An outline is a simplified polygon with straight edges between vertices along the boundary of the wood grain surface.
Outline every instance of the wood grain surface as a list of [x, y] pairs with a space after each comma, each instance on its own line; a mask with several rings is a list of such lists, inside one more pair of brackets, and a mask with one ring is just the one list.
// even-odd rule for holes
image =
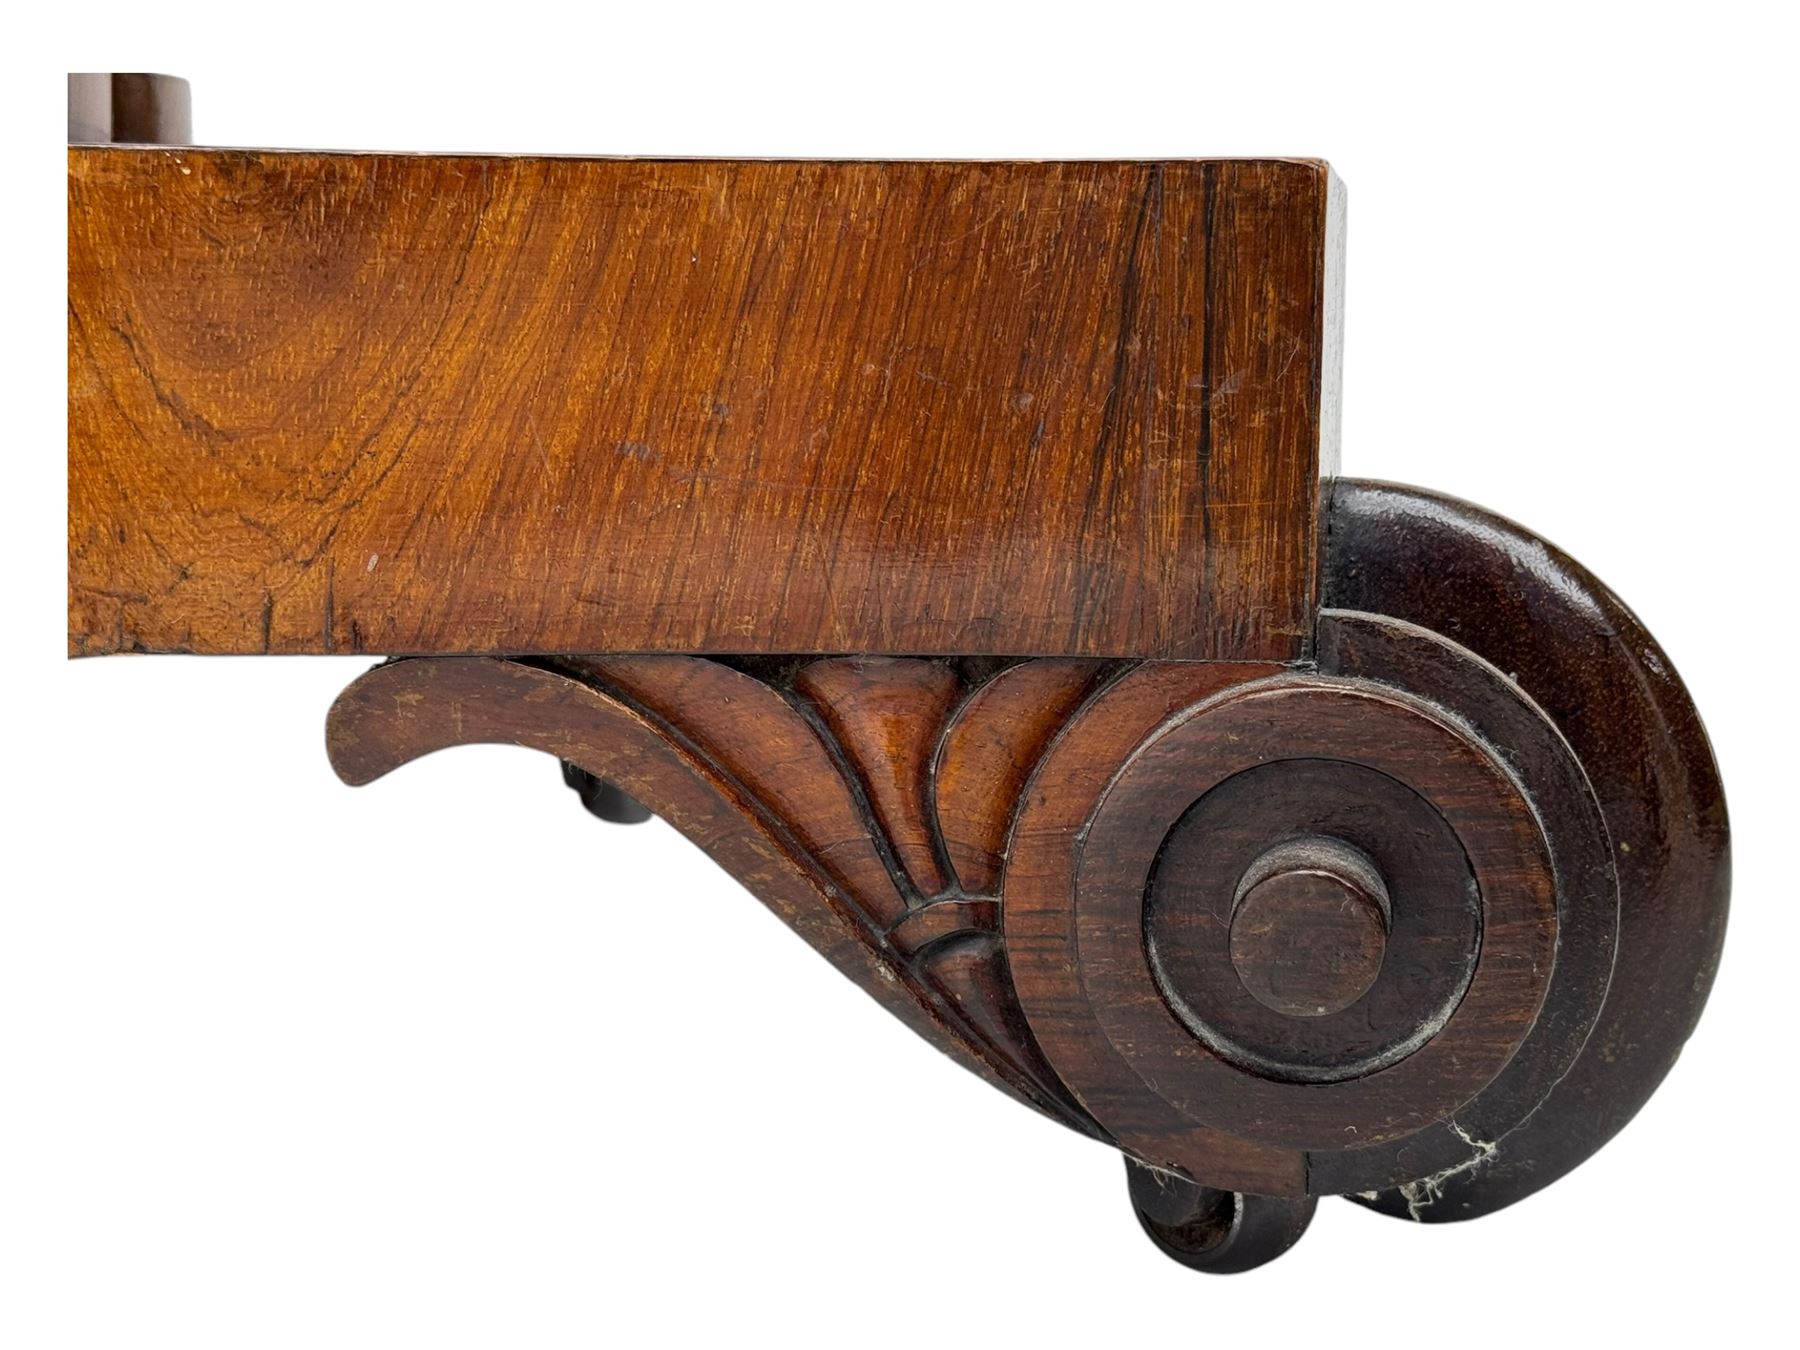
[[69, 649], [77, 655], [126, 650], [261, 653], [887, 652], [1289, 660], [1305, 654], [1318, 583], [1319, 481], [1333, 457], [1340, 194], [1325, 165], [1307, 161], [1013, 163], [657, 161], [82, 147], [69, 150]]

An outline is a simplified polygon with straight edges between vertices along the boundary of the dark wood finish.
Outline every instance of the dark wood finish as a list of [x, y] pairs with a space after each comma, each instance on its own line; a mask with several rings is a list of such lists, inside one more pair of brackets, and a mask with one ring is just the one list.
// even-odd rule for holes
[[867, 802], [875, 825], [890, 843], [906, 881], [918, 897], [931, 898], [945, 894], [950, 888], [950, 872], [941, 859], [939, 842], [928, 819], [931, 811], [930, 758], [951, 712], [962, 696], [961, 681], [949, 664], [890, 658], [857, 658], [814, 662], [800, 671], [794, 682], [795, 691], [817, 708]]
[[[1022, 1100], [1085, 1133], [1097, 1130], [1043, 1060], [1012, 994], [993, 901], [935, 900], [911, 884], [894, 841], [871, 811], [834, 724], [864, 733], [873, 694], [885, 681], [903, 707], [921, 690], [941, 690], [944, 707], [962, 692], [952, 668], [934, 661], [816, 662], [781, 672], [775, 684], [710, 659], [648, 656], [547, 664], [485, 658], [414, 659], [381, 665], [351, 686], [332, 709], [326, 738], [334, 767], [349, 783], [366, 783], [431, 750], [477, 742], [519, 744], [544, 751], [615, 787], [683, 831], [821, 952], [939, 1047]], [[909, 725], [926, 738], [925, 759], [937, 732], [936, 714]], [[922, 815], [898, 818], [902, 830], [927, 829]], [[912, 841], [930, 854], [935, 836]]]
[[795, 845], [817, 861], [832, 882], [876, 928], [886, 929], [909, 913], [907, 895], [882, 852], [883, 841], [868, 829], [866, 809], [856, 799], [853, 782], [841, 771], [828, 742], [778, 687], [720, 663], [685, 657], [642, 656], [568, 663], [569, 670], [635, 707], [662, 727], [679, 728], [682, 739], [759, 801], [793, 834]]
[[997, 894], [1013, 808], [1030, 773], [1049, 741], [1107, 672], [1105, 662], [1040, 660], [1014, 664], [980, 685], [960, 710], [941, 741], [933, 778], [936, 814], [948, 859], [963, 890], [973, 894]]
[[[1484, 701], [1473, 723], [1480, 734], [1508, 748], [1559, 845], [1563, 942], [1545, 1024], [1534, 1039], [1559, 1046], [1553, 1058], [1516, 1061], [1477, 1106], [1457, 1116], [1492, 1147], [1473, 1154], [1448, 1121], [1437, 1128], [1439, 1157], [1458, 1152], [1452, 1162], [1417, 1168], [1414, 1181], [1370, 1200], [1390, 1212], [1427, 1221], [1476, 1217], [1530, 1195], [1590, 1156], [1630, 1120], [1668, 1072], [1699, 1018], [1716, 974], [1726, 926], [1730, 878], [1727, 812], [1718, 772], [1699, 716], [1670, 659], [1620, 599], [1576, 561], [1519, 526], [1471, 505], [1402, 486], [1341, 481], [1333, 486], [1327, 602], [1332, 608], [1386, 614], [1444, 635], [1488, 664], [1480, 671], [1406, 637], [1379, 641], [1329, 615], [1320, 635], [1322, 661], [1354, 678], [1375, 672], [1455, 705], [1475, 679], [1506, 682], [1522, 692], [1565, 741], [1590, 790], [1584, 802], [1572, 777], [1557, 778], [1514, 721], [1518, 705]], [[1604, 926], [1616, 923], [1616, 956], [1603, 963]], [[1491, 1110], [1518, 1125], [1508, 1134], [1479, 1117]], [[1583, 900], [1595, 894], [1617, 896], [1617, 905]]]
[[1048, 747], [1019, 802], [1010, 840], [1003, 895], [1003, 925], [1015, 984], [1038, 1044], [1069, 1080], [1067, 1064], [1081, 1065], [1079, 1091], [1087, 1107], [1127, 1152], [1166, 1171], [1193, 1176], [1174, 1159], [1202, 1160], [1201, 1176], [1210, 1187], [1268, 1195], [1300, 1196], [1307, 1186], [1304, 1153], [1235, 1135], [1167, 1110], [1136, 1110], [1146, 1086], [1115, 1046], [1099, 1034], [1077, 963], [1067, 959], [1073, 940], [1073, 854], [1110, 781], [1129, 754], [1175, 710], [1200, 705], [1238, 684], [1282, 673], [1280, 666], [1152, 663], [1127, 671], [1091, 700]]
[[164, 75], [135, 73], [101, 74], [71, 73], [68, 77], [68, 139], [70, 143], [187, 145], [192, 139], [190, 90], [187, 81]]
[[[1374, 742], [1393, 738], [1374, 764], [1349, 760], [1351, 749], [1371, 742], [1347, 737], [1331, 759], [1294, 754], [1298, 736], [1277, 732], [1269, 738], [1271, 758], [1209, 787], [1167, 835], [1144, 893], [1142, 926], [1148, 974], [1188, 1026], [1228, 1061], [1278, 1081], [1321, 1083], [1368, 1078], [1392, 1089], [1394, 1076], [1375, 1073], [1421, 1049], [1428, 1035], [1444, 1031], [1452, 1011], [1518, 1017], [1490, 981], [1498, 951], [1491, 943], [1476, 1008], [1458, 1008], [1474, 989], [1483, 926], [1478, 873], [1454, 826], [1429, 799], [1386, 771], [1407, 753], [1443, 754], [1450, 761], [1435, 774], [1434, 797], [1470, 784], [1469, 761], [1457, 748], [1404, 723], [1410, 707], [1383, 709], [1330, 698], [1334, 685], [1287, 685], [1285, 712], [1303, 734], [1336, 714], [1369, 719]], [[1392, 913], [1375, 977], [1342, 1009], [1275, 1014], [1244, 977], [1233, 897], [1286, 878], [1268, 872], [1299, 848], [1346, 859], [1360, 855], [1369, 874], [1359, 888]], [[1275, 711], [1260, 697], [1195, 727], [1189, 744], [1229, 745], [1247, 723]], [[1314, 956], [1323, 956], [1341, 928], [1336, 922], [1315, 935]], [[1461, 1034], [1439, 1048], [1469, 1070]], [[1487, 834], [1497, 822], [1463, 817], [1462, 825]], [[1307, 1106], [1315, 1111], [1331, 1102], [1326, 1093], [1310, 1093]], [[1516, 802], [1510, 793], [1501, 798], [1517, 828]]]
[[1131, 1202], [1146, 1233], [1163, 1252], [1187, 1267], [1213, 1274], [1240, 1273], [1264, 1264], [1282, 1254], [1303, 1236], [1316, 1211], [1316, 1199], [1291, 1201], [1211, 1189], [1171, 1174], [1151, 1169], [1130, 1158], [1125, 1158]]
[[565, 785], [576, 792], [584, 808], [597, 818], [612, 824], [642, 824], [652, 818], [649, 810], [615, 786], [566, 761], [562, 765]]
[[1364, 996], [1376, 981], [1384, 963], [1392, 902], [1377, 869], [1341, 841], [1314, 837], [1272, 847], [1241, 876], [1229, 924], [1230, 966], [1248, 993], [1266, 1007], [1291, 1017], [1315, 1017], [1340, 1012]]
[[[1093, 816], [1074, 872], [1076, 959], [1098, 1029], [1155, 1088], [1154, 1104], [1234, 1134], [1311, 1152], [1404, 1137], [1442, 1118], [1480, 1089], [1512, 1056], [1534, 1022], [1555, 956], [1554, 888], [1529, 806], [1496, 763], [1426, 710], [1393, 695], [1306, 678], [1282, 678], [1163, 723], [1131, 757]], [[1473, 870], [1481, 903], [1481, 944], [1438, 943], [1439, 907], [1458, 913], [1469, 905], [1467, 887], [1418, 886], [1397, 909], [1421, 909], [1424, 927], [1392, 1000], [1352, 1008], [1334, 1018], [1277, 1017], [1250, 998], [1234, 976], [1202, 983], [1155, 970], [1144, 939], [1146, 905], [1160, 902], [1163, 884], [1148, 888], [1159, 850], [1185, 809], [1262, 765], [1304, 766], [1333, 758], [1406, 784], [1445, 818]], [[1321, 829], [1313, 792], [1291, 792], [1278, 772], [1274, 783], [1259, 783], [1255, 808], [1214, 839], [1211, 857], [1252, 859], [1273, 841]], [[1212, 906], [1213, 884], [1235, 886], [1238, 876], [1223, 868], [1193, 877], [1179, 903]], [[1385, 834], [1400, 825], [1389, 816], [1352, 842], [1377, 855], [1402, 852]], [[1057, 1062], [1079, 1089], [1082, 1069]], [[1231, 976], [1229, 956], [1221, 950], [1217, 974]], [[1169, 1160], [1198, 1176], [1193, 1158]]]
[[83, 147], [69, 151], [70, 650], [241, 653], [879, 652], [1288, 659], [1304, 656], [1316, 600], [1319, 479], [1334, 463], [1337, 187], [1319, 162], [838, 163], [362, 155]]

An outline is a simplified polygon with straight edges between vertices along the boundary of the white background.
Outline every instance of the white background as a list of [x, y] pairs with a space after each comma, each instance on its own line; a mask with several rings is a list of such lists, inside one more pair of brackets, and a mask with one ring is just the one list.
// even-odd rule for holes
[[[1793, 727], [1794, 42], [1780, 5], [1263, 6], [759, 6], [73, 6], [57, 32], [28, 32], [50, 7], [15, 11], [6, 157], [6, 762], [0, 1024], [0, 1344], [18, 1347], [769, 1344], [806, 1345], [1561, 1344], [1577, 1335], [1766, 1344], [1788, 1314], [1795, 962]], [[1712, 1005], [1684, 1059], [1641, 1117], [1589, 1164], [1531, 1201], [1475, 1224], [1418, 1229], [1329, 1200], [1296, 1250], [1253, 1275], [1211, 1280], [1168, 1263], [1136, 1231], [1117, 1158], [1014, 1105], [910, 1036], [664, 825], [612, 830], [583, 815], [549, 760], [515, 749], [462, 749], [351, 792], [326, 767], [320, 727], [331, 697], [367, 664], [354, 658], [63, 660], [62, 77], [66, 69], [166, 70], [192, 79], [199, 141], [305, 147], [766, 155], [1113, 157], [1272, 153], [1329, 157], [1351, 192], [1344, 472], [1424, 483], [1511, 514], [1569, 549], [1628, 598], [1678, 663], [1711, 729], [1733, 810], [1735, 918]]]

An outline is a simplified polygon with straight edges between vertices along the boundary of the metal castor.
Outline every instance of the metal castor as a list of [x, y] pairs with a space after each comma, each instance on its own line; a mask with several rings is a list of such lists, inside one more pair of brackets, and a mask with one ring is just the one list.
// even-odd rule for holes
[[652, 818], [652, 812], [635, 799], [612, 784], [591, 774], [568, 761], [562, 761], [564, 783], [578, 794], [584, 807], [597, 818], [615, 824], [641, 824]]
[[1131, 1202], [1146, 1233], [1165, 1254], [1189, 1268], [1212, 1274], [1237, 1274], [1260, 1266], [1284, 1254], [1306, 1232], [1316, 1209], [1316, 1198], [1294, 1201], [1213, 1189], [1125, 1158]]

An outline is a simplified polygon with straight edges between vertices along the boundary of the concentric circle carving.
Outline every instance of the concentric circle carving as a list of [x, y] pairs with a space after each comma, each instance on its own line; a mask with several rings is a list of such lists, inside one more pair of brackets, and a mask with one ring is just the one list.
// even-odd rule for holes
[[[1267, 1008], [1295, 1017], [1326, 1016], [1359, 1001], [1380, 976], [1391, 919], [1391, 896], [1378, 868], [1367, 856], [1339, 839], [1314, 835], [1288, 840], [1265, 851], [1246, 868], [1235, 889], [1229, 924], [1229, 959], [1244, 988]], [[1152, 945], [1152, 965], [1163, 979], [1157, 947]]]
[[[1016, 821], [1002, 913], [1020, 1004], [1055, 1069], [1130, 1153], [1206, 1184], [1282, 1195], [1370, 1189], [1465, 1163], [1476, 1140], [1498, 1139], [1532, 1111], [1575, 1055], [1602, 1002], [1614, 938], [1604, 830], [1579, 768], [1556, 729], [1497, 672], [1443, 637], [1371, 616], [1331, 616], [1332, 655], [1354, 651], [1358, 674], [1237, 671], [1236, 678], [1142, 671], [1095, 697], [1047, 755]], [[1081, 766], [1102, 756], [1115, 768], [1104, 775]]]
[[[1260, 764], [1234, 774], [1207, 790], [1165, 836], [1144, 897], [1144, 929], [1150, 968], [1165, 1001], [1192, 1033], [1233, 1064], [1276, 1081], [1329, 1082], [1363, 1076], [1402, 1059], [1447, 1022], [1470, 985], [1480, 944], [1480, 899], [1474, 871], [1455, 831], [1426, 798], [1391, 776], [1356, 763], [1297, 757]], [[1254, 963], [1244, 960], [1259, 910], [1274, 920]], [[1331, 988], [1356, 995], [1332, 1009], [1305, 995]], [[1237, 894], [1244, 878], [1272, 865], [1284, 868]], [[1287, 972], [1277, 967], [1267, 949], [1278, 944], [1289, 954]], [[1372, 972], [1366, 947], [1371, 936], [1379, 943]], [[1268, 904], [1254, 903], [1283, 885]]]
[[[1285, 679], [1254, 686], [1171, 719], [1134, 754], [1110, 786], [1090, 822], [1077, 873], [1076, 929], [1082, 979], [1103, 1031], [1139, 1076], [1195, 1122], [1298, 1148], [1330, 1147], [1349, 1137], [1374, 1141], [1419, 1128], [1470, 1098], [1510, 1060], [1536, 1017], [1555, 959], [1555, 887], [1529, 803], [1497, 762], [1439, 712], [1394, 690], [1346, 681]], [[1272, 844], [1307, 832], [1331, 834], [1362, 817], [1357, 846], [1387, 866], [1409, 865], [1393, 918], [1402, 956], [1369, 992], [1367, 1006], [1326, 1017], [1292, 1017], [1265, 1008], [1244, 989], [1228, 954], [1228, 925], [1205, 920], [1226, 906], [1243, 868]], [[1185, 933], [1186, 980], [1174, 1000], [1151, 966], [1156, 938], [1171, 930]], [[1176, 829], [1188, 813], [1240, 777], [1234, 820], [1211, 829]], [[1172, 867], [1160, 885], [1158, 859], [1172, 846]], [[1323, 784], [1335, 774], [1346, 781], [1325, 797]]]

